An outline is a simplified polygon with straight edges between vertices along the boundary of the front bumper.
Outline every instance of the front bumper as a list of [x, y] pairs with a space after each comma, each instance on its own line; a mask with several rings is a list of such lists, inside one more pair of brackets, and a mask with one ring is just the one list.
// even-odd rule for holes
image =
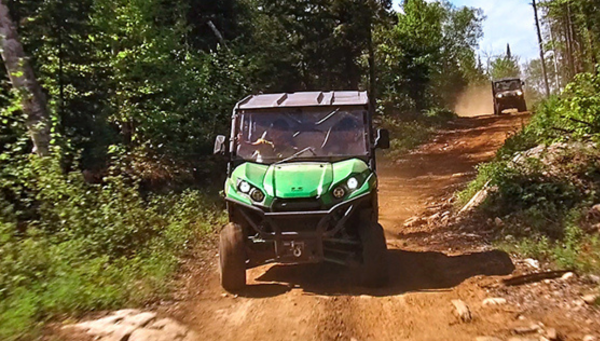
[[518, 106], [524, 102], [524, 98], [521, 96], [508, 96], [498, 99], [496, 99], [496, 102], [502, 106], [502, 107], [507, 109], [514, 108], [518, 108]]
[[360, 245], [358, 238], [344, 229], [358, 217], [358, 211], [363, 208], [370, 208], [372, 201], [372, 193], [366, 193], [350, 200], [335, 205], [329, 209], [323, 210], [272, 212], [227, 198], [228, 207], [235, 210], [236, 217], [243, 220], [242, 224], [248, 227], [248, 242], [250, 258], [249, 268], [255, 266], [271, 262], [290, 263], [312, 263], [319, 262], [324, 260], [344, 264], [348, 263], [353, 253], [348, 249]]

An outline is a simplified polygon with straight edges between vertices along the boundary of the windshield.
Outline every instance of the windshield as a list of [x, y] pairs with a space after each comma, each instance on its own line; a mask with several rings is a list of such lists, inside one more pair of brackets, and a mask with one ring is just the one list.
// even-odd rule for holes
[[236, 154], [238, 159], [251, 160], [261, 163], [269, 163], [294, 159], [309, 159], [329, 157], [334, 158], [364, 156], [368, 154], [367, 114], [366, 110], [357, 108], [293, 108], [274, 111], [261, 111], [241, 112], [238, 117], [236, 131]]
[[496, 90], [499, 91], [504, 91], [519, 90], [521, 86], [521, 84], [519, 80], [515, 80], [511, 81], [501, 82], [496, 83]]

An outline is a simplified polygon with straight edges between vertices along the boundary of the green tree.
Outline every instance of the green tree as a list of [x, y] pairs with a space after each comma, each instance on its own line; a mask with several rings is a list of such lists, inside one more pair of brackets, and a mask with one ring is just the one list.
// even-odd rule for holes
[[521, 73], [518, 61], [518, 57], [512, 55], [509, 44], [507, 45], [507, 53], [505, 56], [497, 57], [491, 62], [490, 67], [490, 73], [493, 79], [500, 79], [505, 78], [520, 77]]
[[475, 54], [475, 50], [482, 35], [481, 25], [483, 18], [481, 10], [470, 8], [456, 8], [448, 3], [428, 2], [421, 0], [408, 0], [403, 3], [402, 12], [398, 14], [397, 24], [390, 28], [382, 27], [377, 31], [378, 49], [378, 59], [381, 65], [379, 76], [379, 83], [384, 111], [390, 113], [420, 112], [432, 106], [451, 106], [457, 95], [472, 81], [482, 78], [481, 72], [477, 68]]

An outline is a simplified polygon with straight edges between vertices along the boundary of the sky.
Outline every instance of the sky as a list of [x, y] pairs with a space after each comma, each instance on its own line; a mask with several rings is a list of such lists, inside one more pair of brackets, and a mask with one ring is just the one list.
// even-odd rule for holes
[[[539, 56], [538, 44], [533, 11], [531, 4], [531, 0], [450, 0], [451, 3], [458, 7], [462, 6], [475, 7], [483, 9], [486, 19], [483, 26], [484, 36], [480, 44], [480, 53], [484, 62], [486, 54], [495, 55], [505, 53], [506, 49], [506, 44], [509, 43], [513, 54], [520, 57], [520, 62], [523, 63]], [[397, 9], [401, 0], [394, 0]]]

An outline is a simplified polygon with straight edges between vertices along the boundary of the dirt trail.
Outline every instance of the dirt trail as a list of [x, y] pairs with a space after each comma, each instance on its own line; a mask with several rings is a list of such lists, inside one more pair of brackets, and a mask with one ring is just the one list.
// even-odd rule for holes
[[[525, 116], [461, 118], [452, 129], [443, 131], [433, 141], [398, 162], [381, 166], [379, 171], [381, 221], [386, 231], [389, 250], [391, 283], [384, 289], [370, 290], [355, 285], [347, 269], [328, 264], [300, 266], [270, 265], [251, 270], [248, 275], [250, 285], [246, 293], [238, 297], [225, 294], [218, 282], [216, 255], [203, 269], [190, 277], [187, 286], [190, 291], [182, 302], [169, 307], [164, 313], [173, 315], [193, 328], [206, 340], [473, 340], [477, 336], [487, 335], [506, 336], [507, 325], [516, 323], [516, 314], [509, 309], [485, 308], [481, 303], [488, 293], [479, 285], [493, 276], [506, 276], [515, 269], [508, 255], [481, 245], [465, 248], [465, 242], [449, 245], [437, 236], [442, 231], [404, 227], [404, 220], [426, 210], [429, 202], [441, 200], [474, 176], [474, 165], [491, 158], [510, 133], [520, 128]], [[471, 324], [458, 323], [451, 304], [452, 299], [461, 299], [468, 303], [475, 317]]]

